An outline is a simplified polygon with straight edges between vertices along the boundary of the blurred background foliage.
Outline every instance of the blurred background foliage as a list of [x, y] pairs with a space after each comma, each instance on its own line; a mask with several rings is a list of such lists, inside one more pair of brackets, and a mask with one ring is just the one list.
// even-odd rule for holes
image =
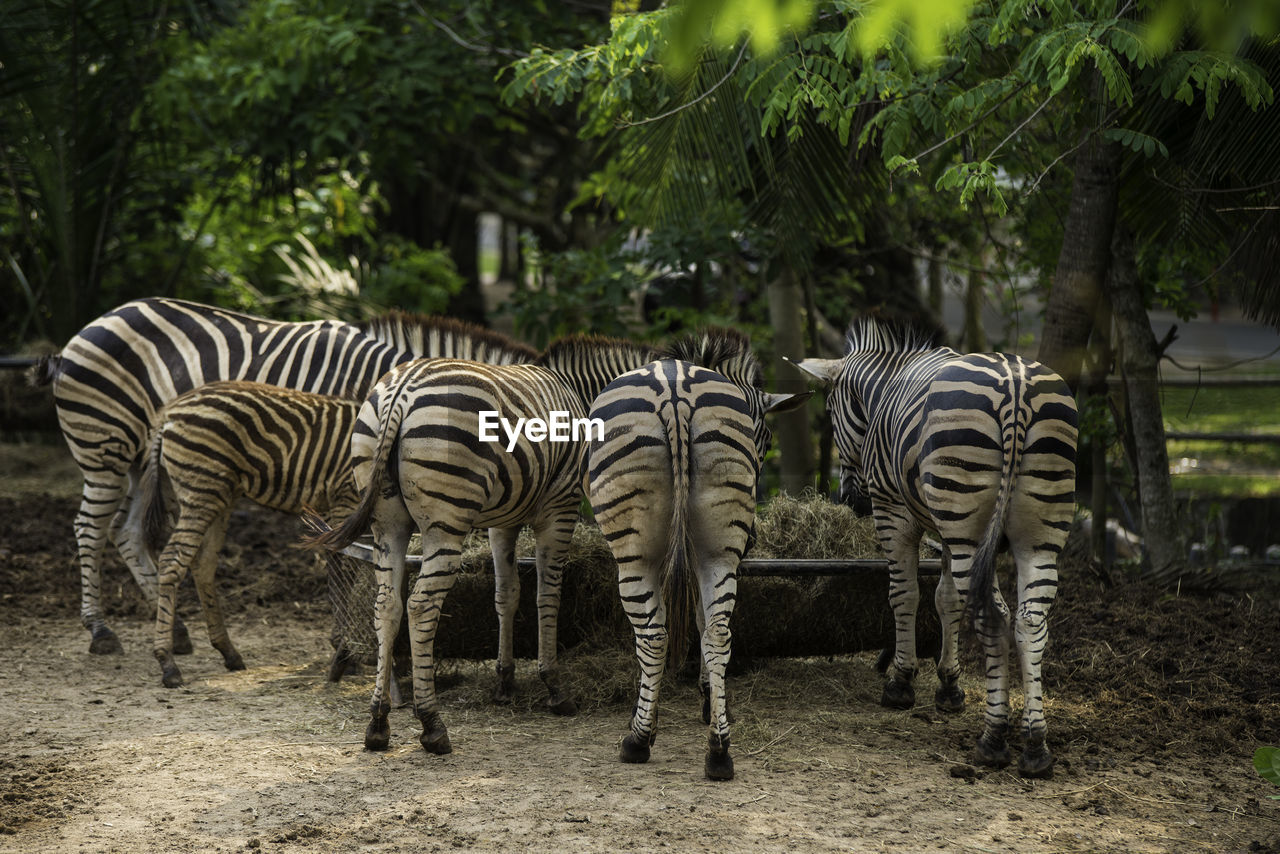
[[[1234, 299], [1251, 317], [1280, 321], [1275, 212], [1280, 188], [1280, 112], [1272, 108], [1279, 68], [1275, 3], [1186, 0], [691, 0], [677, 1], [328, 0], [12, 0], [0, 22], [0, 293], [0, 348], [57, 347], [94, 316], [138, 295], [174, 295], [284, 318], [361, 317], [390, 308], [447, 313], [502, 328], [539, 345], [560, 333], [586, 331], [651, 339], [706, 322], [750, 330], [777, 389], [804, 387], [780, 357], [839, 353], [842, 326], [868, 308], [942, 329], [962, 349], [1027, 349], [1044, 322], [1038, 353], [1080, 389], [1089, 382], [1088, 348], [1113, 356], [1121, 340], [1094, 334], [1098, 308], [1129, 288], [1142, 308], [1171, 308], [1184, 318]], [[783, 487], [824, 486], [831, 451], [819, 400], [778, 427]], [[1095, 403], [1086, 436], [1118, 449], [1124, 409]], [[1108, 278], [1114, 243], [1132, 257], [1133, 281]], [[947, 294], [964, 309], [960, 322], [942, 317]]]

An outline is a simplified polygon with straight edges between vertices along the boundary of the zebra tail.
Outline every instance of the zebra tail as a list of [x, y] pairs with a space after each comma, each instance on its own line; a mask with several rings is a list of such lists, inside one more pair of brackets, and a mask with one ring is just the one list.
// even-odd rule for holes
[[162, 424], [157, 424], [152, 437], [140, 482], [139, 492], [144, 510], [143, 525], [144, 545], [153, 562], [158, 562], [158, 557], [163, 548], [167, 523], [167, 516], [164, 504], [160, 462], [163, 440]]
[[667, 650], [667, 667], [677, 669], [686, 656], [693, 610], [698, 606], [698, 596], [691, 574], [692, 541], [689, 517], [690, 488], [691, 484], [690, 421], [691, 410], [687, 403], [676, 403], [666, 421], [673, 476], [672, 511], [668, 549], [662, 565], [662, 593], [667, 612], [668, 643]]
[[304, 536], [300, 541], [303, 548], [339, 551], [352, 543], [367, 531], [384, 485], [388, 480], [388, 469], [393, 463], [393, 456], [398, 444], [400, 428], [404, 415], [401, 390], [410, 374], [406, 373], [402, 380], [388, 390], [379, 407], [379, 434], [371, 465], [370, 480], [351, 514], [335, 528], [331, 528], [318, 514], [311, 512], [306, 517], [307, 526], [315, 533]]
[[[971, 569], [969, 593], [971, 614], [975, 628], [992, 636], [1005, 630], [1006, 612], [999, 604], [996, 565], [996, 560], [1012, 495], [1019, 459], [1023, 426], [1018, 422], [1022, 403], [1018, 398], [1018, 385], [1011, 371], [1010, 380], [1013, 400], [1011, 425], [1001, 424], [1001, 437], [1003, 460], [1000, 488], [992, 515], [982, 540], [975, 551]], [[1006, 434], [1012, 438], [1006, 443]]]
[[30, 386], [37, 387], [49, 386], [61, 372], [62, 364], [62, 356], [58, 354], [40, 356], [35, 363], [27, 371], [27, 381]]

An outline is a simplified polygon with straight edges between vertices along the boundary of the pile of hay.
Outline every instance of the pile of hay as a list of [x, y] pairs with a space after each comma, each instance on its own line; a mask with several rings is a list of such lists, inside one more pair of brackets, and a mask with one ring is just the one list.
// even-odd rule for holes
[[756, 521], [757, 542], [748, 557], [762, 559], [855, 559], [880, 557], [875, 541], [873, 523], [871, 517], [859, 517], [847, 506], [834, 503], [812, 492], [807, 492], [799, 497], [781, 494], [760, 507]]

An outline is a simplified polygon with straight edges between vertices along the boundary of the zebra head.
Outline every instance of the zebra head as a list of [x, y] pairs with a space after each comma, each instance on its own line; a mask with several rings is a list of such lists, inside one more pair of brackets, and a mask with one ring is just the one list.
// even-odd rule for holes
[[762, 463], [772, 441], [772, 433], [764, 418], [767, 413], [791, 411], [803, 405], [813, 392], [791, 393], [769, 393], [764, 390], [763, 373], [751, 348], [749, 338], [738, 330], [719, 327], [709, 327], [701, 332], [686, 335], [659, 349], [657, 359], [674, 359], [687, 362], [716, 371], [739, 387], [744, 394], [753, 423], [758, 463]]
[[880, 401], [885, 383], [899, 372], [905, 364], [938, 346], [937, 336], [903, 323], [867, 316], [854, 321], [846, 334], [846, 356], [838, 359], [807, 358], [795, 365], [828, 388], [828, 410], [831, 414], [835, 441], [841, 461], [840, 500], [862, 514], [869, 511], [870, 500], [863, 463], [863, 451], [871, 412]]
[[832, 418], [833, 433], [840, 460], [841, 469], [839, 498], [841, 503], [849, 505], [862, 514], [869, 500], [862, 465], [862, 453], [868, 425], [868, 417], [865, 403], [854, 380], [856, 372], [851, 361], [855, 354], [851, 354], [842, 359], [828, 359], [808, 358], [793, 364], [828, 388], [827, 406]]

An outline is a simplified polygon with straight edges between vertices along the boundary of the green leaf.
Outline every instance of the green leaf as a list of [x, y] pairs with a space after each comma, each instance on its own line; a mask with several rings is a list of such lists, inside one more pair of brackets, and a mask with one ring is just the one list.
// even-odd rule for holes
[[[1254, 767], [1263, 778], [1280, 787], [1280, 748], [1274, 747], [1261, 747], [1254, 753], [1253, 760]], [[1280, 799], [1280, 796], [1271, 796], [1275, 799]]]

